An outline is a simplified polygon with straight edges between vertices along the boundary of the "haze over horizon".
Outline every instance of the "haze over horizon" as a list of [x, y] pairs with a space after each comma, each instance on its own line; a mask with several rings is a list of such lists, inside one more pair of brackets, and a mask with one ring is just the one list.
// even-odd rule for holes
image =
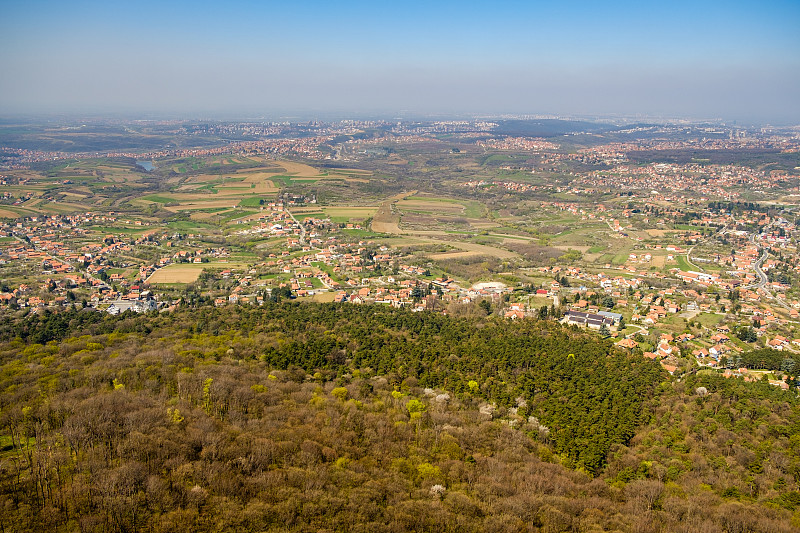
[[139, 2], [135, 7], [91, 1], [74, 3], [43, 0], [6, 4], [0, 26], [0, 114], [88, 113], [255, 116], [296, 113], [389, 114], [393, 113], [486, 114], [637, 115], [736, 120], [745, 122], [800, 123], [800, 2], [673, 2], [655, 6], [634, 2], [570, 2], [568, 6], [529, 2], [439, 2], [434, 6], [416, 1], [397, 6], [352, 1], [342, 5], [312, 1], [297, 5], [267, 2]]

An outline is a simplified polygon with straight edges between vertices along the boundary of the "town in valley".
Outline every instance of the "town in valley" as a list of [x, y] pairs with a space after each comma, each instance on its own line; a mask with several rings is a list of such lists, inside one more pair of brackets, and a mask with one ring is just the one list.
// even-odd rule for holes
[[[256, 306], [282, 299], [401, 307], [456, 316], [490, 315], [510, 321], [533, 317], [591, 329], [619, 347], [658, 361], [672, 374], [712, 372], [787, 389], [796, 385], [795, 354], [800, 352], [800, 276], [797, 217], [800, 200], [800, 132], [797, 128], [747, 127], [721, 123], [617, 123], [525, 117], [456, 120], [346, 120], [334, 122], [226, 122], [154, 121], [0, 125], [0, 305], [12, 313], [47, 313], [75, 307], [98, 313], [163, 313], [188, 304]], [[761, 349], [784, 353], [777, 364], [745, 354]]]

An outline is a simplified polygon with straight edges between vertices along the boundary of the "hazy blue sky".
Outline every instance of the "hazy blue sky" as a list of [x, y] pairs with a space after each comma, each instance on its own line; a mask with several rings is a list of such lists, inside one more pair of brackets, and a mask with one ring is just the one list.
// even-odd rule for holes
[[800, 1], [606, 1], [388, 2], [148, 1], [124, 2], [8, 0], [0, 2], [0, 112], [175, 113], [201, 115], [267, 116], [276, 113], [348, 112], [622, 114], [640, 114], [800, 123]]

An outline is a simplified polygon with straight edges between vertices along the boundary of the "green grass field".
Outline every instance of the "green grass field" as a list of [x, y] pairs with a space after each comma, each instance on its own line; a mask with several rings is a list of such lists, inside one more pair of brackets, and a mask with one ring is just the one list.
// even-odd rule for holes
[[135, 235], [158, 229], [153, 227], [140, 227], [118, 226], [89, 226], [86, 228], [99, 233], [107, 234], [122, 233]]
[[629, 254], [625, 253], [621, 253], [614, 256], [611, 262], [616, 265], [621, 265], [625, 263], [628, 259]]
[[256, 214], [259, 211], [251, 210], [247, 210], [235, 209], [230, 211], [218, 214], [222, 217], [221, 220], [222, 222], [226, 222]]
[[414, 195], [404, 198], [405, 200], [414, 201], [418, 201], [440, 203], [446, 203], [461, 204], [463, 201], [451, 198], [424, 196]]
[[184, 232], [207, 231], [215, 227], [214, 225], [201, 222], [197, 221], [173, 221], [166, 223], [168, 227], [175, 230]]
[[282, 175], [277, 176], [273, 176], [269, 178], [273, 183], [277, 187], [288, 187], [296, 185], [312, 184], [319, 180], [312, 178], [304, 178]]
[[148, 195], [141, 198], [143, 200], [150, 202], [163, 204], [167, 204], [176, 202], [175, 198], [160, 195], [156, 194]]
[[318, 211], [314, 212], [294, 213], [295, 218], [301, 221], [306, 218], [319, 218], [323, 219], [328, 217], [324, 212]]
[[694, 321], [701, 323], [704, 326], [708, 328], [713, 328], [723, 320], [724, 316], [719, 314], [711, 313], [701, 313], [694, 318]]
[[253, 196], [251, 197], [243, 198], [239, 203], [239, 207], [260, 207], [264, 203], [268, 203], [269, 200], [261, 196]]
[[465, 216], [469, 218], [484, 218], [486, 211], [485, 205], [480, 202], [474, 201], [470, 201], [463, 204], [465, 208]]

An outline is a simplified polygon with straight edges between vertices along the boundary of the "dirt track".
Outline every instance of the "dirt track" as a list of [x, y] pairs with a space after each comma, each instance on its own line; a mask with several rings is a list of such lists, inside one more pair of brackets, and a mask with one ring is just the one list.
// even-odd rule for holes
[[399, 224], [400, 219], [399, 215], [393, 212], [393, 205], [398, 201], [408, 196], [416, 194], [416, 191], [410, 191], [412, 192], [402, 193], [389, 198], [382, 203], [373, 217], [372, 226], [372, 230], [382, 233], [396, 234], [400, 235], [405, 233], [400, 229]]

